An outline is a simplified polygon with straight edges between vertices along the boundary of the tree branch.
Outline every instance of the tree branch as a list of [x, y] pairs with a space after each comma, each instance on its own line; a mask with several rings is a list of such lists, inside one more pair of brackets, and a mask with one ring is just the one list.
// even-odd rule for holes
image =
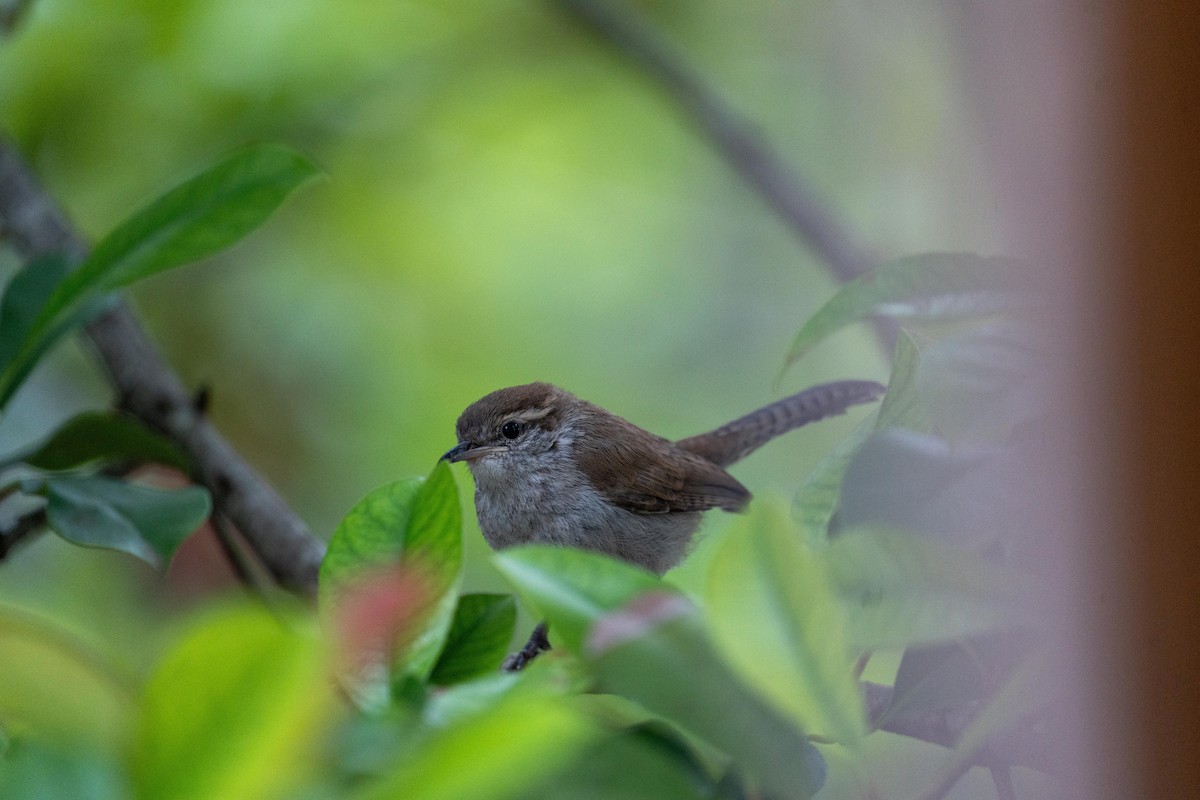
[[828, 212], [818, 196], [759, 135], [755, 125], [740, 116], [717, 95], [690, 66], [668, 48], [655, 31], [628, 13], [620, 13], [604, 0], [555, 0], [555, 5], [601, 38], [658, 85], [742, 178], [750, 185], [805, 244], [824, 260], [840, 283], [862, 275], [878, 261], [849, 235], [836, 217]]
[[[325, 548], [263, 478], [254, 471], [198, 410], [182, 381], [165, 362], [124, 302], [88, 326], [86, 331], [117, 392], [120, 405], [175, 441], [195, 463], [195, 479], [211, 491], [216, 513], [225, 515], [239, 530], [276, 580], [287, 588], [308, 594], [315, 593], [316, 575]], [[0, 234], [27, 261], [49, 252], [61, 252], [81, 261], [89, 249], [80, 236], [74, 232], [56, 203], [45, 193], [11, 143], [0, 136]]]

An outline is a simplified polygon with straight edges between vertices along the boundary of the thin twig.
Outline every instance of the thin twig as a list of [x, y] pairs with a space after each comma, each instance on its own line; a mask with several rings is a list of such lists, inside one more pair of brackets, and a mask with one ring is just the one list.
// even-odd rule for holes
[[263, 593], [255, 577], [254, 572], [237, 542], [235, 534], [230, 523], [222, 514], [215, 513], [210, 516], [210, 523], [216, 541], [237, 580], [244, 586], [252, 592], [259, 595]]
[[816, 192], [762, 139], [755, 125], [738, 114], [652, 29], [628, 11], [617, 11], [612, 3], [601, 0], [554, 0], [556, 5], [600, 37], [662, 88], [714, 147], [781, 218], [828, 266], [840, 283], [851, 280], [874, 266], [877, 260], [845, 230], [838, 219], [828, 211]]
[[[192, 395], [175, 372], [167, 365], [124, 302], [88, 326], [87, 333], [118, 394], [120, 405], [175, 441], [189, 455], [196, 467], [195, 479], [211, 491], [216, 512], [226, 515], [242, 534], [275, 579], [285, 587], [310, 595], [315, 593], [317, 571], [325, 549], [298, 516], [195, 408]], [[0, 234], [27, 261], [51, 252], [61, 252], [76, 260], [83, 260], [88, 249], [81, 237], [72, 230], [62, 211], [40, 186], [12, 144], [0, 136]]]

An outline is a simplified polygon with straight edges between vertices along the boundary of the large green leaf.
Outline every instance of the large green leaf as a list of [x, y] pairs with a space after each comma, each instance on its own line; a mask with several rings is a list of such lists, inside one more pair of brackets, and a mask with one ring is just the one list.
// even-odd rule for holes
[[512, 595], [492, 594], [467, 594], [459, 597], [445, 645], [430, 676], [430, 682], [440, 685], [458, 683], [498, 669], [506, 653], [516, 623], [516, 605]]
[[1012, 259], [983, 257], [965, 253], [931, 253], [892, 260], [858, 278], [842, 285], [833, 297], [806, 322], [794, 339], [785, 362], [785, 369], [796, 362], [827, 336], [848, 324], [881, 314], [902, 318], [919, 318], [927, 320], [956, 320], [987, 315], [1028, 304], [1036, 288], [1032, 271], [1025, 265]]
[[928, 426], [925, 411], [918, 398], [916, 388], [919, 352], [916, 342], [904, 331], [900, 331], [897, 339], [891, 378], [886, 392], [878, 410], [874, 412], [820, 462], [797, 492], [793, 502], [793, 513], [801, 525], [807, 540], [813, 545], [824, 544], [827, 540], [830, 523], [838, 509], [843, 482], [851, 461], [873, 432], [890, 427], [903, 427], [924, 431]]
[[125, 675], [98, 652], [50, 622], [15, 609], [0, 606], [0, 726], [13, 734], [27, 732], [49, 741], [57, 741], [68, 746], [83, 743], [116, 751], [125, 744], [135, 711], [136, 685], [131, 676]]
[[908, 533], [867, 527], [850, 530], [834, 539], [820, 555], [847, 612], [847, 636], [851, 647], [866, 649], [938, 642], [994, 630], [1009, 630], [1038, 627], [1041, 592], [1036, 581], [1022, 571], [993, 564], [972, 550], [950, 546], [942, 541]]
[[132, 764], [139, 799], [195, 800], [280, 797], [302, 780], [322, 737], [322, 725], [337, 707], [319, 640], [294, 630], [261, 608], [237, 606], [218, 610], [193, 626], [162, 661], [146, 686]]
[[174, 467], [182, 471], [189, 470], [188, 458], [172, 441], [152, 431], [134, 417], [116, 412], [85, 412], [70, 419], [45, 441], [30, 452], [6, 459], [7, 463], [24, 462], [40, 470], [60, 471], [94, 463], [155, 463]]
[[23, 340], [0, 375], [0, 406], [6, 403], [39, 358], [61, 336], [85, 321], [102, 296], [159, 272], [209, 256], [233, 244], [264, 221], [294, 189], [317, 174], [315, 166], [294, 151], [278, 145], [266, 144], [244, 148], [201, 174], [172, 189], [123, 222], [97, 245], [85, 262], [61, 280], [25, 328]]
[[845, 642], [843, 612], [821, 564], [810, 552], [781, 510], [760, 501], [748, 519], [728, 533], [712, 563], [705, 595], [707, 618], [717, 647], [741, 677], [807, 730], [847, 744], [855, 743], [864, 734], [865, 714], [858, 684], [852, 672], [854, 660]]
[[410, 479], [394, 482], [371, 492], [345, 516], [333, 536], [319, 574], [319, 601], [323, 609], [330, 609], [346, 586], [382, 568], [402, 564], [418, 570], [430, 607], [414, 637], [401, 653], [394, 656], [400, 672], [423, 678], [429, 675], [447, 637], [453, 616], [462, 559], [461, 512], [453, 476], [444, 461], [436, 466], [427, 480]]
[[211, 499], [206, 489], [195, 487], [167, 491], [155, 489], [105, 477], [68, 474], [48, 477], [44, 482], [47, 499], [47, 518], [50, 529], [65, 539], [79, 545], [108, 548], [129, 553], [159, 567], [165, 566], [184, 539], [198, 528], [207, 518], [211, 510]]
[[499, 570], [550, 625], [552, 630], [571, 650], [578, 651], [590, 626], [603, 614], [616, 610], [638, 595], [651, 590], [669, 591], [669, 587], [650, 573], [604, 555], [576, 549], [532, 545], [507, 549], [493, 556], [493, 561]]
[[737, 766], [755, 779], [768, 797], [809, 797], [821, 787], [825, 774], [824, 759], [790, 717], [739, 681], [712, 648], [691, 604], [679, 594], [657, 591], [639, 596], [617, 612], [602, 617], [592, 628], [584, 649], [601, 690], [627, 697], [726, 753]]

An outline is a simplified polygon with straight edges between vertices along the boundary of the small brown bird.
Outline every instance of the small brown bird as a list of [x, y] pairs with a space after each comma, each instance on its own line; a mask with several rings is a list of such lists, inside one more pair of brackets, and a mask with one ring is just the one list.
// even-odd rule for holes
[[773, 438], [802, 425], [845, 411], [848, 407], [878, 399], [885, 387], [869, 381], [843, 381], [820, 385], [774, 403], [708, 433], [671, 442], [548, 383], [535, 383], [493, 391], [467, 408], [457, 420], [458, 444], [442, 457], [451, 462], [466, 461], [476, 478], [475, 505], [482, 533], [494, 549], [531, 542], [582, 548], [608, 554], [661, 574], [682, 560], [705, 509], [741, 510], [751, 498], [750, 491], [724, 470]]

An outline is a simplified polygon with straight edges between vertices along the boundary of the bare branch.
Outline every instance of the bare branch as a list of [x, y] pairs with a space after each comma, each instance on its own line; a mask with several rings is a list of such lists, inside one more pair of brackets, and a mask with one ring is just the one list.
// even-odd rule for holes
[[[88, 326], [87, 333], [118, 394], [120, 405], [178, 443], [196, 464], [196, 480], [208, 488], [213, 496], [216, 513], [223, 514], [236, 526], [276, 580], [285, 587], [308, 594], [315, 592], [317, 571], [325, 548], [261, 476], [250, 467], [204, 416], [179, 377], [170, 369], [124, 302]], [[57, 204], [45, 193], [11, 143], [0, 136], [0, 233], [25, 260], [52, 252], [63, 252], [80, 261], [89, 248], [70, 226]]]
[[627, 12], [619, 12], [602, 0], [555, 0], [555, 4], [606, 42], [660, 86], [734, 169], [820, 258], [824, 260], [840, 283], [864, 273], [878, 261], [850, 236], [835, 216], [829, 213], [818, 196], [761, 137], [753, 124], [740, 116], [707, 85], [702, 78], [661, 40], [657, 33]]

